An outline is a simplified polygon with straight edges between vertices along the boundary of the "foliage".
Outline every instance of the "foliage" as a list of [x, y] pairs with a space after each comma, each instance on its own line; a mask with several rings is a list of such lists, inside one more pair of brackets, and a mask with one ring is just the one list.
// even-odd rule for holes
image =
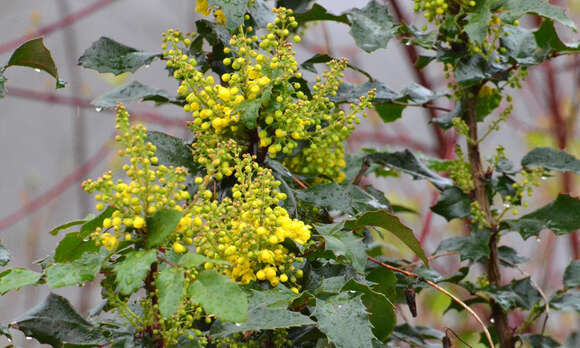
[[[10, 326], [43, 343], [59, 347], [83, 346], [146, 347], [187, 346], [231, 347], [296, 346], [372, 347], [406, 343], [425, 347], [430, 339], [450, 343], [449, 332], [397, 323], [394, 305], [405, 301], [416, 316], [415, 294], [429, 287], [451, 296], [439, 283], [452, 283], [471, 294], [465, 302], [454, 296], [450, 309], [468, 310], [482, 326], [482, 344], [512, 348], [519, 339], [536, 346], [556, 346], [554, 339], [526, 329], [548, 309], [579, 311], [580, 265], [573, 261], [564, 272], [563, 287], [549, 301], [528, 276], [504, 284], [499, 266], [512, 267], [527, 261], [509, 246], [498, 246], [502, 235], [514, 230], [525, 239], [547, 228], [559, 236], [580, 228], [580, 200], [562, 193], [552, 203], [520, 217], [517, 207], [526, 207], [533, 190], [550, 171], [580, 173], [580, 162], [565, 151], [537, 147], [521, 160], [521, 169], [514, 169], [502, 146], [484, 170], [478, 146], [507, 119], [513, 108], [506, 89], [520, 87], [528, 68], [579, 48], [561, 41], [554, 28], [555, 22], [574, 28], [564, 11], [543, 0], [523, 1], [509, 0], [475, 1], [414, 0], [414, 9], [430, 22], [420, 29], [394, 20], [388, 7], [374, 0], [338, 15], [311, 1], [277, 1], [281, 6], [270, 11], [266, 1], [198, 0], [195, 11], [216, 18], [196, 21], [197, 34], [171, 29], [164, 33], [160, 53], [144, 52], [102, 36], [78, 60], [84, 68], [117, 74], [133, 72], [157, 59], [163, 60], [170, 75], [177, 81], [176, 96], [136, 81], [108, 92], [91, 103], [100, 109], [115, 107], [118, 153], [124, 160], [121, 177], [110, 171], [81, 185], [97, 200], [98, 217], [66, 223], [50, 231], [54, 235], [73, 227], [77, 230], [63, 236], [53, 256], [43, 260], [41, 272], [15, 267], [0, 272], [0, 295], [27, 286], [46, 284], [51, 288], [81, 285], [101, 275], [103, 306], [88, 320], [77, 314], [65, 298], [54, 294]], [[434, 62], [441, 62], [450, 82], [448, 91], [435, 92], [415, 83], [398, 93], [346, 60], [319, 54], [300, 64], [294, 50], [304, 26], [317, 21], [333, 21], [348, 26], [357, 47], [369, 53], [386, 47], [393, 37], [429, 52], [414, 63], [421, 69]], [[368, 151], [354, 156], [357, 165], [348, 169], [343, 144], [369, 109], [374, 109], [385, 123], [397, 120], [408, 106], [427, 107], [441, 97], [456, 103], [451, 112], [432, 121], [443, 130], [452, 129], [464, 136], [466, 152], [457, 146], [455, 161], [431, 160], [410, 151]], [[383, 192], [361, 184], [363, 176], [385, 174], [386, 170], [429, 182], [440, 194], [431, 211], [449, 220], [462, 219], [470, 227], [467, 235], [443, 240], [435, 253], [454, 252], [468, 265], [447, 278], [429, 268], [429, 259], [412, 229], [404, 224]], [[139, 99], [177, 106], [191, 115], [192, 143], [131, 123], [128, 110], [120, 103]], [[14, 64], [42, 69], [58, 79], [56, 67], [40, 38], [19, 47], [0, 71], [0, 97], [4, 92], [4, 70]], [[389, 232], [398, 238], [420, 261], [415, 263], [385, 258], [375, 240]], [[357, 85], [342, 83], [347, 67], [361, 73], [370, 80]], [[489, 329], [468, 304], [483, 303], [493, 319]], [[507, 317], [513, 310], [528, 316], [520, 328], [509, 328]], [[539, 16], [539, 28], [521, 29], [518, 22], [523, 15]], [[488, 266], [475, 283], [465, 279], [470, 267], [481, 264]], [[9, 253], [0, 244], [0, 267], [9, 264]], [[478, 127], [485, 119], [494, 118], [486, 131], [478, 137]], [[317, 74], [313, 82], [305, 81], [301, 69]], [[319, 77], [313, 64], [327, 65]], [[0, 325], [0, 336], [10, 333]]]

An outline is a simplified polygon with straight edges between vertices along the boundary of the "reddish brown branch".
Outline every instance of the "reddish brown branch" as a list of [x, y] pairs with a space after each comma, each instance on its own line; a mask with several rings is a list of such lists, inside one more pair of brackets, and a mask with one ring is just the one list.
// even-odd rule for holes
[[47, 204], [59, 196], [71, 186], [81, 180], [103, 160], [104, 160], [111, 150], [107, 141], [99, 150], [97, 153], [81, 166], [77, 168], [46, 192], [35, 199], [28, 202], [18, 210], [4, 218], [0, 220], [0, 230], [6, 229]]
[[55, 22], [41, 28], [33, 32], [8, 42], [0, 45], [0, 54], [14, 50], [24, 43], [30, 40], [41, 36], [45, 36], [59, 29], [66, 27], [79, 20], [112, 3], [115, 0], [100, 0], [78, 11], [64, 17]]

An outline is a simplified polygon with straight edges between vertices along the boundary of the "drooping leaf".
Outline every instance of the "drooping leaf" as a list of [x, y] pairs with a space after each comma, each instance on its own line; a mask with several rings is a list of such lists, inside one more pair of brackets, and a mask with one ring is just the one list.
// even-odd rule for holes
[[336, 347], [341, 348], [364, 347], [371, 347], [374, 336], [372, 332], [372, 326], [368, 318], [368, 314], [360, 296], [351, 296], [345, 293], [340, 294], [328, 297], [324, 299], [317, 298], [316, 305], [313, 314], [317, 319], [318, 327]]
[[422, 55], [418, 57], [416, 62], [414, 63], [416, 67], [420, 70], [422, 70], [427, 66], [433, 61], [436, 60], [437, 57], [433, 56], [428, 56]]
[[550, 299], [550, 306], [555, 309], [559, 311], [575, 311], [580, 313], [580, 291], [571, 290], [563, 294], [557, 295]]
[[[45, 71], [56, 79], [57, 83], [57, 88], [61, 86], [61, 82], [59, 80], [58, 70], [49, 50], [45, 47], [42, 36], [41, 38], [34, 39], [27, 42], [18, 47], [12, 54], [6, 66], [6, 67], [15, 66], [22, 66]], [[0, 84], [4, 84], [1, 81]]]
[[52, 288], [58, 288], [68, 286], [72, 286], [93, 280], [100, 270], [105, 256], [95, 253], [85, 253], [80, 258], [68, 263], [57, 263], [48, 267], [46, 279], [47, 284]]
[[570, 51], [574, 52], [580, 49], [578, 43], [569, 44], [562, 41], [559, 36], [554, 26], [554, 22], [550, 20], [544, 20], [541, 24], [539, 28], [534, 32], [534, 36], [536, 40], [537, 45], [541, 48], [547, 53], [553, 53]]
[[157, 147], [156, 148], [155, 155], [158, 159], [159, 164], [176, 167], [184, 167], [188, 169], [189, 173], [193, 176], [200, 172], [200, 168], [193, 159], [192, 148], [184, 143], [182, 139], [157, 131], [147, 131], [147, 140]]
[[248, 318], [248, 300], [247, 296], [236, 283], [234, 283], [227, 277], [212, 271], [203, 271], [198, 274], [197, 280], [191, 283], [187, 292], [192, 301], [199, 302], [204, 309], [209, 314], [215, 314], [219, 319], [228, 321], [239, 322], [245, 322]]
[[526, 263], [529, 259], [525, 257], [518, 255], [517, 251], [511, 247], [505, 246], [501, 246], [498, 248], [499, 256], [499, 260], [502, 265], [506, 267], [514, 267], [519, 264]]
[[445, 189], [447, 187], [453, 186], [453, 182], [451, 179], [442, 177], [428, 168], [422, 163], [417, 158], [412, 152], [408, 150], [396, 152], [379, 152], [370, 154], [366, 157], [370, 161], [399, 170], [411, 175], [417, 179], [424, 179], [429, 181], [436, 187], [441, 190]]
[[15, 290], [21, 288], [25, 286], [34, 285], [39, 281], [42, 275], [40, 273], [34, 272], [24, 268], [12, 268], [0, 273], [0, 295], [3, 295], [10, 291]]
[[352, 24], [350, 33], [359, 47], [368, 53], [372, 52], [380, 48], [386, 48], [389, 41], [397, 33], [397, 27], [394, 22], [388, 11], [388, 7], [379, 3], [375, 0], [371, 0], [363, 9], [353, 9], [347, 12], [346, 15]]
[[365, 190], [356, 185], [348, 185], [351, 200], [351, 204], [354, 209], [356, 213], [364, 213], [368, 211], [382, 210], [391, 211], [391, 207], [390, 203], [386, 198], [383, 192], [380, 191], [371, 186], [366, 187]]
[[150, 248], [155, 247], [163, 243], [170, 234], [174, 232], [177, 225], [183, 215], [183, 213], [174, 209], [164, 209], [157, 211], [153, 216], [146, 218], [147, 231], [146, 248]]
[[54, 260], [59, 263], [73, 261], [78, 259], [86, 253], [96, 253], [101, 247], [96, 245], [95, 241], [89, 238], [82, 238], [80, 232], [71, 232], [66, 235], [59, 243], [55, 251]]
[[95, 326], [84, 319], [81, 315], [77, 313], [66, 298], [51, 293], [42, 303], [32, 309], [16, 322], [18, 329], [24, 333], [27, 337], [32, 337], [41, 343], [52, 345], [54, 347], [61, 347], [66, 343], [67, 346], [93, 346], [104, 345], [109, 340], [102, 333], [99, 327]]
[[568, 17], [562, 8], [552, 5], [548, 1], [542, 0], [528, 0], [524, 1], [516, 0], [506, 0], [502, 7], [502, 12], [500, 16], [506, 22], [510, 23], [519, 18], [525, 14], [533, 14], [554, 20], [572, 29], [576, 29], [574, 22]]
[[443, 332], [428, 327], [411, 325], [406, 323], [404, 324], [395, 326], [395, 328], [391, 336], [392, 337], [397, 340], [402, 340], [400, 341], [411, 343], [419, 347], [427, 346], [426, 340], [435, 339], [440, 341], [445, 335]]
[[325, 238], [325, 249], [333, 252], [337, 256], [344, 256], [358, 272], [364, 272], [367, 261], [366, 249], [362, 241], [362, 239], [351, 232], [342, 231], [339, 225], [332, 229], [326, 228], [321, 228], [317, 226], [317, 231]]
[[580, 200], [561, 193], [556, 200], [537, 210], [518, 219], [511, 220], [507, 220], [501, 226], [519, 232], [524, 239], [538, 235], [541, 230], [546, 229], [552, 230], [555, 234], [560, 235], [565, 234], [580, 228]]
[[67, 223], [63, 224], [52, 229], [49, 233], [54, 236], [55, 236], [61, 231], [77, 225], [81, 225], [87, 222], [87, 220], [74, 220], [76, 221], [71, 221]]
[[479, 262], [486, 259], [489, 255], [489, 246], [490, 232], [486, 229], [477, 229], [476, 227], [470, 235], [466, 236], [454, 237], [443, 240], [435, 251], [435, 255], [442, 252], [459, 252], [461, 261], [468, 260], [475, 262]]
[[184, 279], [185, 281], [183, 270], [171, 267], [165, 269], [158, 273], [156, 280], [156, 286], [159, 291], [159, 310], [162, 315], [167, 318], [177, 311], [184, 294]]
[[180, 105], [181, 103], [175, 99], [169, 96], [167, 92], [163, 90], [150, 87], [143, 84], [138, 81], [132, 81], [132, 82], [114, 89], [98, 97], [91, 101], [91, 104], [98, 108], [114, 108], [119, 103], [125, 103], [138, 100], [149, 101], [153, 101], [159, 104], [171, 102]]
[[503, 55], [512, 58], [514, 62], [525, 66], [528, 65], [535, 65], [541, 63], [546, 57], [547, 52], [539, 48], [537, 44], [536, 39], [532, 31], [516, 26], [505, 25], [503, 29], [505, 34], [501, 37], [501, 46], [507, 50]]
[[378, 211], [369, 211], [353, 220], [346, 221], [345, 227], [349, 229], [357, 229], [366, 226], [374, 226], [382, 228], [393, 234], [412, 250], [425, 264], [429, 264], [427, 258], [419, 242], [414, 235], [412, 229], [402, 223], [398, 217], [384, 210], [380, 210]]
[[208, 0], [208, 6], [219, 6], [224, 13], [226, 20], [225, 27], [231, 32], [238, 30], [240, 25], [244, 22], [244, 16], [246, 12], [249, 0], [238, 0], [234, 1], [230, 0]]
[[444, 189], [439, 196], [435, 205], [431, 207], [431, 210], [437, 214], [444, 217], [448, 221], [458, 218], [465, 218], [471, 214], [471, 199], [459, 188], [455, 186], [451, 186]]
[[161, 57], [161, 53], [151, 53], [140, 51], [134, 48], [127, 46], [107, 37], [101, 37], [88, 48], [79, 59], [79, 64], [85, 68], [92, 69], [102, 73], [112, 73], [116, 75], [126, 72], [134, 72], [144, 65], [149, 65], [155, 59]]
[[10, 254], [8, 250], [1, 244], [0, 245], [0, 267], [2, 267], [8, 264], [10, 260]]
[[343, 23], [349, 25], [351, 24], [346, 14], [336, 15], [328, 12], [327, 9], [318, 4], [314, 4], [308, 11], [302, 12], [296, 12], [294, 16], [296, 20], [300, 24], [313, 21], [333, 21]]
[[577, 260], [573, 261], [566, 267], [563, 280], [564, 286], [572, 288], [580, 286], [580, 260]]
[[369, 82], [371, 81], [355, 85], [348, 83], [344, 83], [339, 86], [336, 96], [331, 97], [331, 100], [337, 103], [342, 103], [347, 102], [352, 103], [356, 103], [360, 101], [360, 97], [367, 95], [370, 90], [376, 90], [376, 96], [373, 102], [376, 103], [388, 103], [402, 98], [401, 94], [393, 90], [383, 83], [377, 81]]
[[461, 101], [457, 101], [452, 111], [435, 118], [431, 120], [431, 123], [433, 123], [446, 130], [452, 127], [454, 125], [453, 124], [452, 120], [457, 117], [460, 117], [463, 112], [463, 109]]
[[394, 305], [388, 300], [386, 296], [373, 290], [368, 285], [358, 282], [351, 278], [342, 288], [342, 291], [355, 291], [362, 294], [362, 300], [369, 314], [369, 319], [372, 325], [372, 330], [375, 336], [380, 340], [384, 342], [386, 341], [393, 329], [396, 323], [396, 316], [394, 310]]
[[554, 348], [561, 347], [560, 343], [556, 342], [556, 341], [549, 337], [538, 334], [524, 334], [520, 336], [522, 339], [530, 344], [531, 348]]
[[280, 328], [288, 328], [316, 324], [311, 319], [301, 313], [288, 310], [288, 304], [300, 296], [282, 287], [278, 287], [273, 289], [265, 291], [252, 291], [249, 298], [249, 303], [248, 320], [242, 323], [237, 323], [217, 322], [211, 329], [212, 336], [222, 337], [241, 332], [267, 330], [272, 330]]
[[530, 168], [541, 167], [549, 170], [562, 172], [569, 171], [580, 174], [580, 161], [573, 156], [564, 151], [547, 147], [539, 147], [534, 149], [524, 156], [521, 161], [521, 166]]
[[[318, 73], [314, 66], [316, 64], [320, 64], [329, 62], [333, 60], [339, 60], [326, 54], [317, 53], [313, 56], [305, 61], [300, 65], [304, 69], [310, 71], [314, 73]], [[347, 66], [351, 69], [360, 73], [366, 76], [371, 81], [373, 80], [372, 76], [367, 72], [357, 67], [347, 63]]]
[[157, 250], [145, 250], [143, 251], [134, 251], [126, 254], [125, 259], [115, 265], [114, 269], [115, 273], [116, 281], [118, 285], [120, 293], [124, 295], [129, 295], [141, 288], [143, 286], [143, 282], [150, 270], [151, 264], [157, 260]]
[[82, 238], [86, 238], [90, 236], [89, 235], [95, 231], [97, 227], [102, 227], [104, 219], [111, 217], [115, 209], [110, 206], [100, 214], [96, 217], [85, 223], [81, 226], [80, 235], [78, 235]]
[[464, 27], [465, 31], [471, 40], [479, 44], [480, 44], [486, 39], [489, 23], [491, 19], [491, 6], [493, 5], [493, 1], [481, 1], [477, 2], [476, 6], [470, 10], [465, 19], [467, 23]]
[[475, 55], [468, 58], [458, 61], [455, 76], [456, 80], [462, 87], [467, 88], [475, 85], [485, 80], [501, 81], [506, 79], [507, 77], [510, 65], [497, 62], [490, 58], [488, 60], [480, 55]]

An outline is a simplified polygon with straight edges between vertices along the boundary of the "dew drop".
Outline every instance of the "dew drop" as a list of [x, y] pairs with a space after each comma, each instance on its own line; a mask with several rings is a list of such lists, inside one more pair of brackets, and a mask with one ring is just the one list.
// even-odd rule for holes
[[547, 177], [545, 176], [541, 176], [541, 180], [547, 180]]
[[242, 325], [239, 323], [235, 323], [235, 326], [239, 327]]
[[342, 307], [342, 305], [338, 305], [338, 309], [341, 309]]
[[7, 338], [8, 342], [11, 343], [12, 343], [12, 339], [11, 338]]
[[33, 69], [37, 72], [41, 72], [41, 70], [37, 68]]
[[104, 109], [101, 107], [96, 107], [95, 110], [96, 112], [100, 112]]
[[353, 294], [357, 292], [353, 290], [349, 290], [349, 293]]
[[412, 42], [409, 41], [405, 42], [406, 47], [407, 46], [410, 46], [412, 44], [410, 43]]
[[25, 339], [28, 340], [32, 340], [32, 337], [28, 336], [26, 336]]
[[146, 64], [145, 66], [144, 64], [144, 68], [149, 68], [150, 66], [150, 64]]
[[510, 208], [511, 206], [512, 205], [508, 203], [504, 203], [503, 206], [505, 208]]
[[541, 242], [541, 238], [540, 237], [536, 237], [535, 241], [536, 239], [536, 242], [540, 243], [538, 242]]
[[489, 322], [490, 320], [490, 323], [494, 324], [492, 323], [496, 323], [495, 322], [494, 318], [490, 318]]

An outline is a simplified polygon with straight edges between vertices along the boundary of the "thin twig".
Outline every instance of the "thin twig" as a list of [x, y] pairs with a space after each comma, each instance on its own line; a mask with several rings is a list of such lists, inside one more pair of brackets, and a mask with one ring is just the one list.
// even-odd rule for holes
[[448, 332], [450, 332], [459, 340], [468, 347], [470, 348], [474, 348], [471, 345], [466, 342], [453, 330], [449, 328], [445, 328], [447, 329], [445, 330], [447, 337], [448, 335], [449, 337]]
[[384, 263], [374, 258], [369, 256], [368, 260], [384, 268], [406, 275], [406, 276], [418, 279], [424, 282], [430, 286], [446, 295], [463, 307], [467, 311], [476, 319], [483, 329], [491, 348], [495, 348], [493, 341], [489, 332], [486, 326], [479, 316], [467, 305], [465, 303], [445, 289], [430, 281], [421, 277], [415, 273], [404, 270]]

